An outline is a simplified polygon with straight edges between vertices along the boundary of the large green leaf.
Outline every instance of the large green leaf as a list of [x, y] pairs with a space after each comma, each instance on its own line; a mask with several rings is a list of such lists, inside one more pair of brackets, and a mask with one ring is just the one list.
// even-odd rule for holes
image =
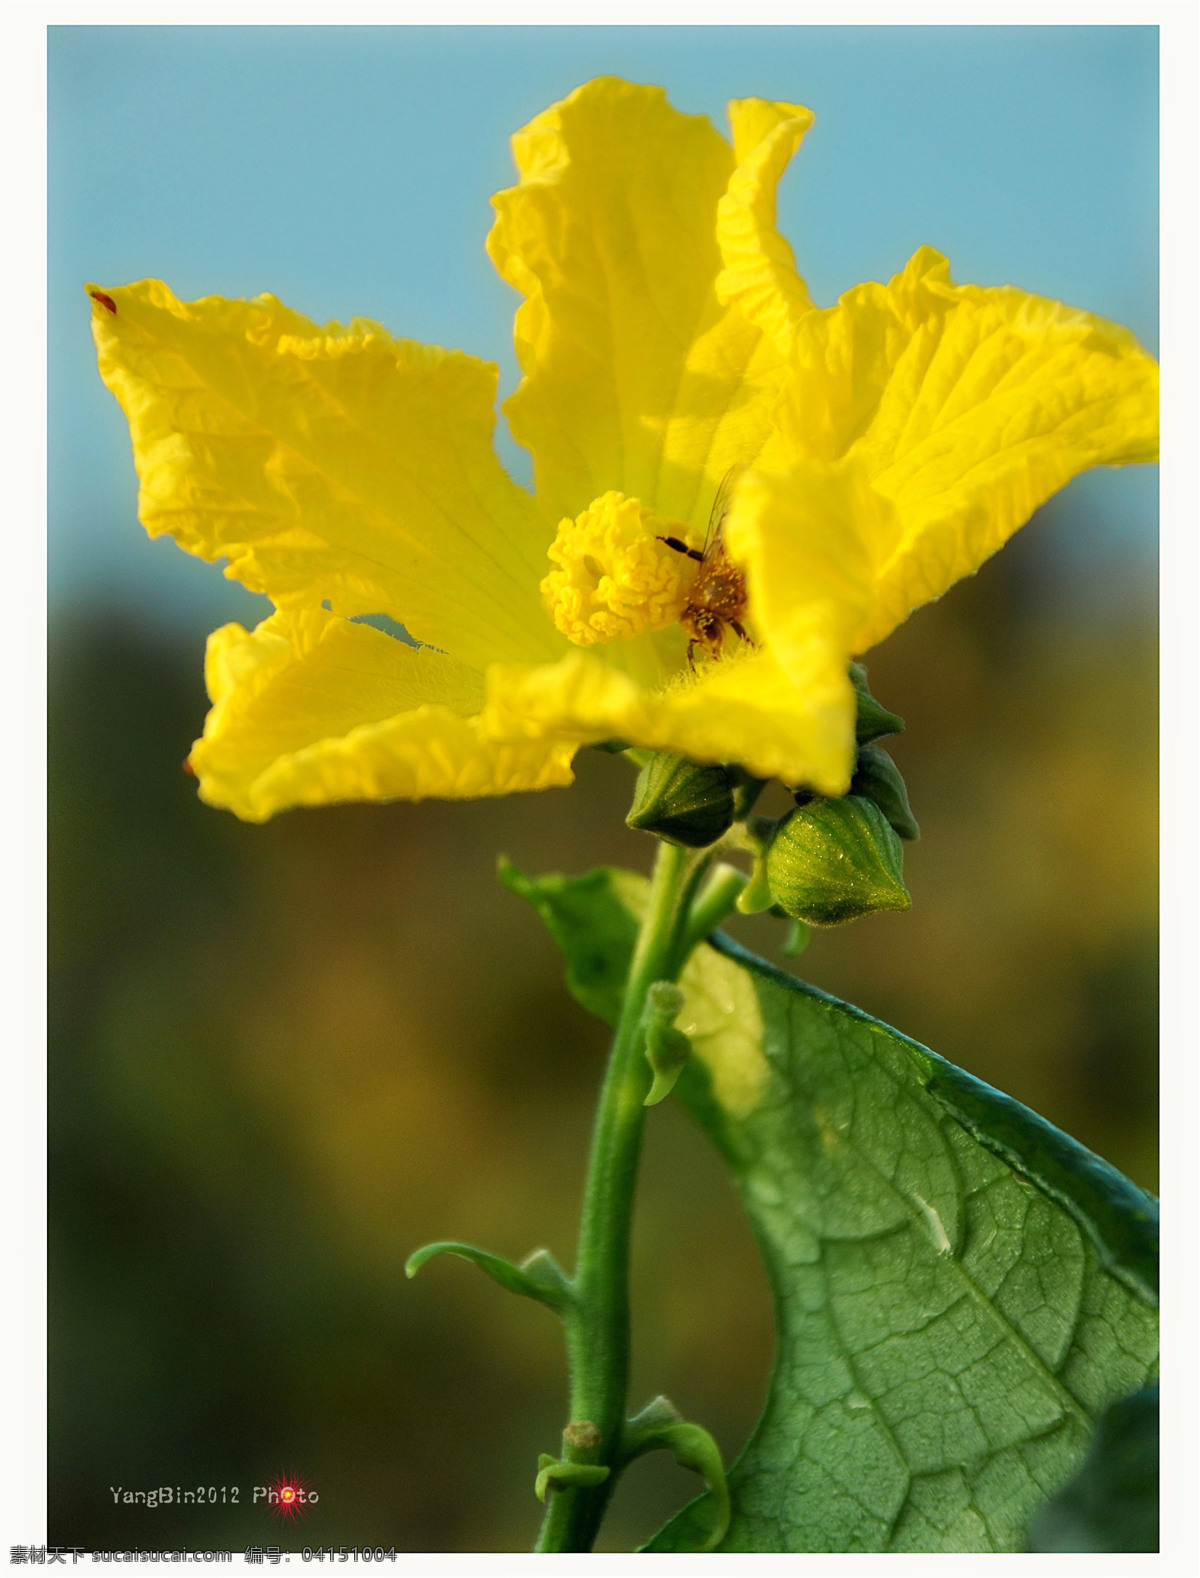
[[[696, 1052], [675, 1091], [726, 1157], [757, 1236], [775, 1295], [778, 1351], [763, 1416], [730, 1476], [734, 1512], [723, 1551], [1019, 1551], [1033, 1513], [1081, 1465], [1098, 1418], [1113, 1401], [1145, 1385], [1157, 1366], [1157, 1216], [1154, 1204], [1121, 1175], [1036, 1115], [865, 1014], [772, 968], [721, 937], [697, 950], [681, 982], [688, 996], [677, 1024], [691, 1035]], [[583, 1004], [610, 1018], [634, 932], [617, 907], [634, 917], [644, 891], [628, 873], [593, 873], [582, 879], [521, 880], [568, 957], [568, 978]], [[667, 1525], [646, 1549], [689, 1550], [702, 1543], [709, 1513], [701, 1496]]]
[[1081, 1470], [1036, 1514], [1030, 1529], [1029, 1549], [1034, 1552], [1157, 1552], [1159, 1548], [1159, 1423], [1158, 1386], [1144, 1390], [1113, 1405], [1103, 1417]]

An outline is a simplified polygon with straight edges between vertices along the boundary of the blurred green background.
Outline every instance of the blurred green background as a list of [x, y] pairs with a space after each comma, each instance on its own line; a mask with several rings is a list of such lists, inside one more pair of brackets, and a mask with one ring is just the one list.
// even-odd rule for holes
[[[1154, 29], [321, 30], [51, 29], [52, 634], [51, 653], [51, 1542], [93, 1548], [371, 1543], [408, 1550], [527, 1550], [540, 1517], [531, 1489], [537, 1453], [555, 1447], [565, 1398], [556, 1321], [448, 1259], [405, 1282], [404, 1257], [428, 1238], [462, 1237], [518, 1258], [542, 1243], [569, 1265], [591, 1113], [607, 1039], [562, 990], [557, 955], [533, 914], [494, 881], [499, 851], [531, 871], [650, 863], [651, 841], [622, 827], [634, 775], [623, 761], [585, 750], [575, 788], [493, 802], [332, 808], [248, 827], [200, 805], [179, 765], [203, 723], [202, 629], [224, 617], [257, 618], [256, 601], [137, 528], [124, 423], [89, 365], [82, 281], [162, 272], [182, 290], [285, 288], [287, 270], [264, 242], [242, 286], [251, 191], [220, 201], [222, 165], [192, 163], [207, 104], [231, 160], [243, 151], [223, 107], [250, 114], [237, 84], [274, 61], [262, 113], [288, 150], [254, 148], [266, 194], [302, 163], [312, 123], [359, 182], [422, 159], [427, 181], [448, 183], [443, 151], [399, 137], [364, 174], [350, 147], [371, 119], [371, 91], [412, 89], [405, 113], [434, 113], [449, 80], [476, 105], [455, 136], [501, 167], [505, 132], [595, 69], [665, 82], [685, 108], [755, 90], [806, 99], [837, 128], [865, 118], [883, 154], [888, 105], [909, 110], [907, 137], [935, 142], [920, 105], [953, 106], [964, 162], [1041, 71], [1046, 91], [1028, 98], [1041, 163], [1017, 146], [978, 168], [977, 228], [955, 198], [956, 166], [913, 178], [932, 208], [918, 235], [845, 243], [847, 278], [824, 278], [817, 299], [900, 266], [918, 240], [947, 245], [958, 274], [1070, 296], [1153, 337]], [[1146, 475], [1122, 471], [1075, 483], [994, 561], [867, 656], [874, 693], [909, 723], [895, 747], [924, 836], [906, 855], [914, 910], [819, 934], [794, 968], [1029, 1103], [1152, 1189], [1156, 1187], [1156, 748], [1155, 497]], [[635, 1403], [663, 1390], [735, 1455], [757, 1415], [772, 1357], [770, 1304], [755, 1249], [718, 1162], [670, 1101], [652, 1114], [635, 1244]], [[401, 255], [391, 328], [500, 355], [512, 298], [477, 269], [407, 316]], [[632, 1549], [695, 1485], [659, 1455], [639, 1462], [620, 1490], [601, 1548]], [[817, 141], [813, 185], [785, 190], [817, 237], [870, 206], [871, 186], [822, 188]], [[249, 1498], [283, 1469], [297, 1469], [322, 1498], [301, 1523], [282, 1533]], [[241, 1486], [240, 1506], [144, 1508], [115, 1504], [109, 1487]], [[1053, 183], [1090, 138], [1104, 201], [1052, 213]], [[293, 304], [386, 313], [374, 300], [347, 299], [324, 254], [298, 275]], [[222, 277], [199, 282], [187, 198], [225, 213]], [[319, 115], [291, 63], [320, 72], [323, 47], [361, 58]], [[109, 230], [76, 200], [98, 160], [111, 168]], [[472, 269], [503, 170], [470, 196]], [[784, 927], [764, 917], [730, 928], [772, 958]], [[1111, 279], [1063, 280], [1054, 272], [1087, 252], [1110, 259]], [[486, 329], [420, 327], [463, 300]], [[987, 225], [1033, 249], [1018, 262], [988, 251]], [[1137, 153], [1102, 172], [1114, 120]], [[182, 138], [170, 192], [156, 167]], [[1024, 202], [1022, 159], [1046, 201]], [[178, 211], [160, 234], [156, 191]], [[336, 233], [317, 209], [304, 232]]]

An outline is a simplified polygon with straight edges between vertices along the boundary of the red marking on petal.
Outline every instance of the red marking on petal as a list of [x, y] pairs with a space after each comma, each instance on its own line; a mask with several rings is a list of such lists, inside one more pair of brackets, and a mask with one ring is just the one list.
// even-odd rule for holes
[[101, 291], [94, 290], [89, 293], [93, 299], [108, 310], [111, 314], [116, 315], [117, 309], [115, 302], [109, 295]]
[[190, 755], [183, 760], [182, 769], [184, 773], [193, 778], [196, 776], [195, 771]]

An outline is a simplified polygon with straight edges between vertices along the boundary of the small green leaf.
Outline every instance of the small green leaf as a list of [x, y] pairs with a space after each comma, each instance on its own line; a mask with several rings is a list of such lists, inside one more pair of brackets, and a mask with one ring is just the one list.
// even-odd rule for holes
[[728, 1483], [719, 1448], [710, 1433], [698, 1424], [682, 1420], [666, 1398], [659, 1398], [628, 1425], [625, 1441], [625, 1462], [651, 1451], [662, 1449], [670, 1451], [681, 1466], [698, 1473], [708, 1487], [709, 1526], [699, 1543], [688, 1548], [699, 1552], [714, 1551], [721, 1543], [728, 1528], [731, 1511]]
[[684, 1003], [684, 994], [673, 982], [659, 981], [650, 985], [644, 1014], [645, 1054], [653, 1075], [652, 1085], [643, 1102], [652, 1107], [662, 1101], [671, 1091], [691, 1052], [691, 1044], [687, 1036], [674, 1026], [674, 1021]]
[[1035, 1553], [1084, 1552], [1100, 1553], [1157, 1552], [1159, 1548], [1159, 1389], [1154, 1386], [1116, 1403], [1106, 1413], [1081, 1470], [1033, 1519], [1028, 1548]]
[[547, 1454], [540, 1454], [539, 1459], [539, 1470], [535, 1483], [535, 1493], [540, 1501], [545, 1502], [549, 1491], [554, 1488], [589, 1487], [604, 1483], [611, 1471], [608, 1466], [579, 1463], [557, 1459]]
[[498, 865], [500, 880], [512, 891], [532, 904], [565, 955], [567, 987], [583, 1007], [613, 1027], [619, 1020], [626, 978], [638, 930], [638, 915], [645, 903], [645, 879], [614, 868], [600, 868], [579, 878], [552, 874], [533, 879], [524, 875], [505, 857]]
[[653, 1024], [646, 1029], [646, 1056], [653, 1073], [652, 1084], [644, 1099], [644, 1106], [655, 1106], [670, 1094], [691, 1053], [690, 1039], [675, 1027]]
[[[737, 1181], [775, 1292], [779, 1331], [776, 1362], [762, 1419], [729, 1476], [733, 1513], [722, 1551], [911, 1552], [1019, 1551], [1034, 1512], [1079, 1469], [1104, 1410], [1154, 1377], [1157, 1359], [1156, 1206], [1120, 1174], [1041, 1118], [885, 1025], [752, 957], [719, 935], [696, 951], [680, 980], [687, 997], [678, 1021], [694, 1049], [675, 1092], [718, 1146]], [[647, 1549], [684, 1551], [702, 1545], [714, 1515], [707, 1495], [672, 1520]], [[569, 961], [594, 947], [578, 889], [563, 906], [542, 895]], [[591, 874], [587, 900], [606, 921], [607, 969], [622, 977], [619, 932]], [[609, 898], [630, 905], [630, 926], [644, 901], [644, 885], [622, 873]]]
[[471, 1262], [506, 1290], [537, 1301], [559, 1311], [571, 1298], [570, 1282], [546, 1250], [537, 1251], [520, 1267], [508, 1260], [467, 1244], [453, 1241], [440, 1241], [423, 1246], [409, 1256], [405, 1268], [406, 1276], [411, 1280], [429, 1260], [443, 1254], [450, 1254]]

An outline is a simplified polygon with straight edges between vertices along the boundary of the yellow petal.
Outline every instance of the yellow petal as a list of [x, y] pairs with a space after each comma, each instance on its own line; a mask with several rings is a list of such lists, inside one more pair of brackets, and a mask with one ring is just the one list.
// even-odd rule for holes
[[488, 671], [484, 731], [492, 737], [514, 739], [560, 734], [590, 741], [616, 737], [639, 747], [677, 752], [698, 761], [738, 762], [758, 776], [812, 786], [825, 794], [844, 794], [849, 784], [855, 704], [844, 657], [835, 645], [814, 639], [805, 670], [807, 684], [798, 687], [769, 650], [752, 651], [707, 664], [695, 680], [685, 679], [662, 691], [645, 686], [585, 650], [573, 651], [555, 665], [493, 665]]
[[[515, 336], [524, 381], [504, 407], [515, 435], [533, 453], [539, 501], [549, 521], [572, 518], [611, 488], [639, 498], [654, 513], [702, 528], [712, 488], [732, 463], [753, 460], [764, 443], [782, 372], [779, 349], [737, 305], [722, 307], [713, 285], [723, 262], [717, 239], [718, 207], [739, 172], [733, 149], [704, 116], [685, 116], [669, 106], [663, 90], [601, 77], [540, 115], [512, 140], [521, 185], [497, 194], [488, 250], [501, 274], [527, 298], [517, 312]], [[736, 293], [761, 299], [786, 255], [770, 242], [773, 183], [802, 132], [804, 112], [753, 104], [735, 112], [740, 157], [747, 166], [728, 218], [730, 266], [742, 281]]]
[[327, 603], [339, 614], [387, 613], [420, 639], [479, 666], [496, 657], [553, 657], [564, 645], [541, 611], [537, 590], [550, 533], [529, 496], [507, 477], [492, 451], [496, 369], [465, 355], [395, 339], [367, 320], [318, 328], [271, 297], [181, 303], [158, 281], [93, 293], [93, 324], [102, 375], [129, 417], [140, 484], [140, 517], [151, 535], [168, 532], [185, 548], [209, 560], [228, 555], [230, 574], [284, 607]]
[[[861, 463], [852, 455], [834, 464], [800, 458], [785, 473], [750, 472], [740, 483], [724, 530], [728, 554], [745, 569], [751, 623], [797, 689], [805, 693], [833, 671], [845, 675], [857, 632], [874, 604], [880, 559], [897, 537], [898, 526], [892, 505], [871, 487]], [[847, 751], [853, 734], [853, 708], [848, 691], [841, 692], [847, 704], [845, 743]]]
[[715, 286], [721, 302], [737, 302], [747, 316], [767, 333], [783, 357], [790, 353], [798, 320], [813, 307], [806, 285], [797, 272], [791, 247], [776, 229], [776, 184], [815, 117], [804, 107], [755, 99], [730, 102], [729, 110], [737, 167], [718, 206], [717, 236], [724, 266]]
[[[862, 651], [888, 634], [910, 611], [978, 568], [1053, 493], [1086, 467], [1157, 459], [1158, 369], [1127, 330], [1078, 310], [1013, 289], [953, 285], [945, 258], [925, 247], [887, 287], [868, 283], [848, 293], [834, 309], [806, 314], [796, 326], [794, 372], [780, 419], [785, 446], [795, 461], [853, 459], [880, 498], [862, 527], [874, 566], [875, 591], [854, 636], [853, 651]], [[859, 472], [853, 467], [840, 473], [846, 481]]]
[[210, 636], [205, 676], [213, 706], [188, 762], [200, 780], [200, 797], [249, 821], [263, 821], [286, 807], [358, 800], [470, 798], [571, 783], [574, 744], [533, 742], [498, 744], [481, 738], [477, 716], [484, 694], [481, 674], [430, 648], [414, 649], [370, 627], [318, 610], [278, 611], [251, 632], [231, 623]]

